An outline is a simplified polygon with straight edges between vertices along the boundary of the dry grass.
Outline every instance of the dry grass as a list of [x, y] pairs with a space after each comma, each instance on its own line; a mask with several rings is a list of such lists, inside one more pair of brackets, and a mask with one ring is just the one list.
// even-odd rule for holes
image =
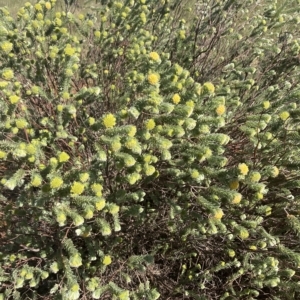
[[9, 10], [12, 15], [15, 15], [21, 6], [22, 7], [26, 2], [35, 3], [36, 3], [36, 0], [13, 0], [15, 1], [7, 0], [0, 0], [0, 7], [4, 7], [6, 6]]
[[[0, 7], [7, 7], [10, 12], [11, 16], [16, 16], [18, 11], [21, 7], [23, 7], [26, 2], [29, 2], [33, 4], [37, 3], [40, 0], [0, 0]], [[88, 9], [90, 8], [94, 9], [93, 8], [95, 5], [95, 3], [97, 7], [96, 0], [81, 0], [77, 2], [76, 6], [72, 7], [71, 11], [72, 13], [76, 12], [80, 12], [84, 13], [90, 10]], [[65, 7], [64, 0], [57, 0], [57, 3], [55, 7], [55, 11], [64, 11]]]
[[[12, 0], [0, 0], [0, 7], [4, 7], [6, 6], [9, 10], [12, 15], [16, 15], [20, 7], [25, 6], [23, 5], [27, 2], [31, 2], [30, 3], [34, 4], [38, 2], [38, 0]], [[60, 3], [58, 4], [63, 5], [63, 0], [58, 0], [57, 3]]]

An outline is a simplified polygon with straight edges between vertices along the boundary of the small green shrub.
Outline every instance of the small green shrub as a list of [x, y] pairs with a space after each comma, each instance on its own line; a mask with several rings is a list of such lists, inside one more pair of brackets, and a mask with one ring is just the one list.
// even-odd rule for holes
[[[197, 3], [200, 15], [191, 13], [189, 23], [184, 20], [183, 1], [106, 1], [95, 7], [94, 12], [88, 15], [54, 11], [55, 0], [34, 4], [27, 3], [19, 11], [15, 20], [4, 7], [0, 9], [0, 158], [1, 190], [0, 297], [7, 299], [211, 299], [298, 299], [300, 254], [297, 239], [300, 231], [299, 214], [299, 81], [299, 43], [297, 10], [288, 6], [250, 1], [201, 1]], [[288, 34], [276, 45], [284, 30], [292, 30], [293, 36]]]

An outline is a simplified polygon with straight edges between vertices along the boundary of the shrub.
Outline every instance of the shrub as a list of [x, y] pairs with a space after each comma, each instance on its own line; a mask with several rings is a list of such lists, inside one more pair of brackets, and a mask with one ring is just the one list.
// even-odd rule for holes
[[[267, 299], [296, 299], [299, 295], [298, 277], [300, 261], [297, 239], [300, 231], [298, 190], [299, 186], [299, 113], [298, 52], [297, 11], [288, 6], [248, 1], [199, 1], [200, 16], [191, 14], [189, 23], [183, 19], [183, 1], [107, 1], [86, 18], [83, 14], [54, 11], [55, 4], [54, 0], [21, 7], [15, 21], [6, 9], [1, 7], [0, 40], [0, 95], [1, 137], [0, 141], [1, 191], [0, 297], [11, 299], [179, 299], [253, 299], [261, 296]], [[279, 36], [282, 30], [292, 31], [294, 35]]]

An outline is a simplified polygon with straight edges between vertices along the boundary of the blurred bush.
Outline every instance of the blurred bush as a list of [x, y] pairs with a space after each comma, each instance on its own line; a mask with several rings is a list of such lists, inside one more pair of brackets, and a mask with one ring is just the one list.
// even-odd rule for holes
[[55, 0], [22, 6], [15, 21], [6, 8], [0, 8], [0, 129], [1, 218], [0, 225], [0, 299], [285, 299], [297, 299], [299, 295], [299, 276], [300, 256], [298, 238], [300, 231], [299, 210], [299, 81], [299, 15], [294, 2], [258, 1], [198, 1], [195, 5], [189, 1], [103, 1], [87, 14], [54, 11]]

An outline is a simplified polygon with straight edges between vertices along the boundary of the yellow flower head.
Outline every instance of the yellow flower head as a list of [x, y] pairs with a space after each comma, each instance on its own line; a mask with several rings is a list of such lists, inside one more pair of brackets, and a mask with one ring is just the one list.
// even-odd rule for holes
[[97, 31], [94, 32], [94, 35], [96, 38], [100, 38], [101, 36], [101, 32], [97, 30]]
[[218, 208], [220, 209], [215, 210], [213, 216], [212, 215], [213, 219], [220, 220], [221, 220], [224, 214], [222, 210], [223, 209]]
[[238, 165], [238, 169], [241, 175], [247, 175], [249, 171], [249, 170], [248, 166], [244, 163], [242, 163]]
[[139, 180], [140, 180], [141, 177], [140, 174], [139, 174], [135, 172], [135, 173], [130, 174], [126, 177], [128, 182], [130, 182], [128, 183], [132, 185], [134, 184]]
[[103, 236], [106, 236], [111, 235], [111, 229], [109, 225], [107, 224], [108, 225], [105, 224], [102, 228], [101, 232]]
[[194, 108], [195, 107], [195, 103], [191, 100], [189, 101], [188, 101], [184, 104], [187, 104], [185, 105], [191, 108]]
[[61, 26], [62, 24], [62, 22], [60, 18], [55, 18], [54, 21], [57, 26]]
[[[33, 273], [30, 271], [26, 273], [25, 278], [27, 280], [29, 280], [33, 278]], [[12, 259], [11, 261], [13, 261]]]
[[279, 174], [279, 169], [275, 166], [274, 166], [272, 171], [272, 175], [270, 175], [274, 178], [278, 176]]
[[286, 120], [288, 119], [290, 115], [289, 112], [285, 111], [281, 112], [279, 116], [281, 120], [285, 121]]
[[112, 260], [110, 256], [109, 255], [105, 255], [107, 256], [104, 256], [102, 263], [106, 266], [111, 264]]
[[145, 154], [143, 157], [144, 162], [149, 163], [150, 163], [150, 162], [152, 159], [152, 155], [148, 154]]
[[84, 217], [85, 219], [89, 219], [93, 218], [94, 214], [93, 208], [91, 208], [87, 207], [86, 209], [85, 207], [84, 213]]
[[84, 190], [84, 186], [81, 182], [77, 182], [75, 181], [72, 186], [71, 189], [71, 193], [77, 195], [78, 195], [82, 194]]
[[113, 128], [116, 124], [116, 119], [114, 115], [112, 114], [108, 114], [104, 116], [102, 121], [104, 126], [107, 128]]
[[37, 86], [32, 86], [31, 90], [33, 94], [39, 94], [39, 87]]
[[160, 57], [158, 53], [156, 52], [151, 52], [149, 55], [150, 59], [152, 59], [152, 60], [157, 62], [158, 61], [160, 60]]
[[36, 9], [34, 10], [40, 11], [44, 10], [43, 9], [41, 5], [42, 4], [36, 3], [38, 4], [35, 4], [34, 8]]
[[5, 154], [7, 153], [1, 150], [0, 151], [0, 159], [1, 159], [5, 158], [7, 154]]
[[2, 77], [6, 80], [12, 80], [10, 79], [14, 78], [14, 72], [10, 69], [7, 68], [3, 70], [2, 73]]
[[0, 46], [2, 50], [6, 53], [7, 53], [11, 52], [13, 48], [13, 44], [9, 42], [5, 41], [1, 43]]
[[38, 187], [42, 184], [42, 180], [40, 176], [34, 176], [31, 181], [31, 185], [35, 187]]
[[233, 249], [229, 249], [228, 252], [229, 257], [234, 257], [235, 255], [235, 251]]
[[126, 291], [122, 291], [122, 292], [118, 294], [118, 299], [121, 300], [130, 300], [129, 292], [127, 289]]
[[71, 56], [75, 53], [76, 49], [71, 47], [70, 45], [67, 45], [65, 49], [64, 48], [64, 52], [67, 56]]
[[252, 172], [250, 178], [251, 182], [258, 182], [261, 178], [261, 174], [258, 172]]
[[150, 176], [153, 175], [156, 170], [154, 166], [146, 164], [144, 167], [144, 171], [146, 175], [146, 176]]
[[173, 145], [171, 141], [167, 139], [161, 139], [160, 144], [159, 142], [160, 148], [164, 149], [162, 150], [167, 150], [173, 146], [171, 145]]
[[200, 174], [198, 171], [199, 170], [193, 169], [191, 172], [191, 176], [194, 180], [195, 179], [199, 178]]
[[84, 218], [82, 216], [78, 215], [73, 219], [73, 221], [75, 226], [79, 226], [83, 224], [84, 222]]
[[90, 176], [89, 175], [88, 173], [81, 173], [79, 177], [80, 177], [80, 181], [84, 183], [84, 182], [88, 181]]
[[[69, 263], [70, 261], [70, 266], [73, 267], [77, 268], [78, 267], [82, 265], [82, 260], [80, 255], [78, 254], [80, 253], [77, 253], [72, 256], [70, 258]], [[73, 284], [73, 288], [77, 285], [75, 284], [74, 286]]]
[[249, 236], [249, 231], [248, 233], [247, 229], [244, 228], [240, 230], [238, 235], [239, 235], [240, 238], [243, 239], [243, 240], [248, 238]]
[[49, 161], [50, 166], [55, 167], [57, 166], [58, 162], [58, 161], [55, 157], [51, 157]]
[[192, 101], [188, 101], [184, 104], [186, 104], [187, 110], [187, 117], [190, 117], [192, 114], [194, 110], [194, 102]]
[[176, 88], [179, 90], [182, 90], [183, 88], [183, 86], [181, 82], [179, 82], [176, 84]]
[[118, 214], [120, 207], [118, 205], [114, 204], [112, 204], [109, 209], [109, 212], [113, 215], [114, 215]]
[[106, 204], [105, 199], [103, 198], [101, 198], [95, 202], [95, 206], [98, 211], [102, 210], [105, 206]]
[[132, 125], [129, 127], [128, 136], [133, 137], [134, 137], [137, 131], [137, 130], [136, 126]]
[[33, 155], [29, 157], [28, 160], [29, 162], [33, 163], [35, 160], [35, 156]]
[[114, 139], [111, 144], [111, 147], [112, 151], [117, 152], [121, 149], [122, 145], [123, 144], [121, 144], [119, 139]]
[[159, 75], [154, 73], [150, 73], [148, 76], [148, 80], [149, 84], [153, 85], [157, 85], [159, 81]]
[[95, 123], [95, 118], [91, 117], [89, 117], [88, 120], [90, 126], [94, 125]]
[[57, 111], [62, 112], [64, 108], [64, 106], [62, 105], [57, 105], [56, 109], [57, 107]]
[[27, 127], [28, 125], [27, 121], [24, 119], [17, 119], [16, 122], [16, 127], [20, 129], [23, 129]]
[[178, 81], [178, 76], [177, 75], [173, 75], [172, 77], [172, 81], [173, 83], [177, 83]]
[[50, 187], [55, 189], [61, 187], [63, 183], [63, 181], [61, 177], [54, 177], [51, 181], [50, 183]]
[[179, 103], [181, 99], [179, 95], [179, 93], [178, 95], [177, 93], [173, 95], [172, 100], [174, 104], [178, 104]]
[[19, 96], [15, 95], [11, 95], [9, 98], [11, 104], [15, 104], [19, 102], [20, 98]]
[[0, 81], [0, 89], [3, 89], [7, 87], [8, 86], [8, 82], [4, 81]]
[[88, 20], [87, 25], [90, 27], [92, 27], [94, 24], [92, 20]]
[[205, 150], [205, 154], [203, 155], [207, 158], [210, 158], [212, 156], [212, 152], [210, 148], [206, 148]]
[[197, 95], [201, 95], [202, 91], [202, 88], [200, 84], [198, 83], [196, 83], [195, 86], [195, 90], [197, 94]]
[[185, 35], [186, 31], [185, 33], [185, 30], [180, 30], [178, 34], [180, 38], [181, 39], [185, 39], [186, 36]]
[[80, 288], [78, 284], [76, 284], [78, 283], [74, 284], [70, 287], [70, 291], [75, 293], [79, 291]]
[[25, 12], [25, 10], [22, 6], [22, 8], [20, 8], [18, 12], [18, 16], [20, 17], [24, 16]]
[[255, 198], [258, 200], [262, 200], [264, 196], [262, 193], [258, 192], [255, 194]]
[[61, 152], [59, 155], [58, 160], [59, 158], [59, 162], [65, 162], [69, 160], [70, 156], [65, 152]]
[[125, 166], [129, 167], [133, 166], [136, 162], [136, 161], [131, 155], [127, 155], [125, 156], [124, 157], [124, 162]]
[[136, 138], [130, 138], [126, 141], [125, 146], [129, 149], [133, 149], [137, 147], [138, 146], [138, 142]]
[[242, 199], [242, 195], [240, 193], [236, 193], [233, 198], [231, 202], [232, 204], [236, 204], [240, 203], [241, 199]]
[[150, 119], [146, 121], [145, 124], [146, 128], [149, 130], [150, 130], [154, 129], [156, 125], [154, 120], [152, 119]]
[[225, 105], [222, 104], [220, 105], [216, 108], [216, 111], [217, 115], [221, 116], [222, 115], [226, 112], [226, 108]]
[[46, 9], [48, 10], [52, 9], [50, 8], [52, 7], [50, 2], [46, 2], [45, 5]]
[[175, 64], [174, 67], [176, 75], [181, 75], [183, 71], [183, 69], [179, 64]]
[[71, 77], [73, 75], [73, 71], [70, 69], [66, 69], [65, 74], [67, 77]]
[[95, 183], [91, 186], [91, 187], [93, 191], [96, 195], [100, 197], [101, 195], [102, 197], [102, 192], [103, 188], [101, 184]]
[[255, 251], [257, 250], [257, 246], [253, 245], [251, 245], [250, 244], [249, 249]]
[[202, 88], [205, 93], [213, 94], [215, 90], [215, 89], [214, 85], [210, 82], [205, 82], [207, 83], [204, 83]]
[[239, 188], [239, 184], [238, 180], [235, 180], [231, 181], [229, 185], [230, 189], [235, 190]]
[[44, 17], [42, 13], [38, 13], [36, 16], [37, 20], [43, 20]]
[[270, 106], [270, 102], [268, 101], [264, 101], [263, 103], [263, 107], [264, 109], [268, 109]]
[[141, 21], [145, 24], [147, 20], [146, 17], [146, 15], [143, 11], [140, 15], [140, 17]]

